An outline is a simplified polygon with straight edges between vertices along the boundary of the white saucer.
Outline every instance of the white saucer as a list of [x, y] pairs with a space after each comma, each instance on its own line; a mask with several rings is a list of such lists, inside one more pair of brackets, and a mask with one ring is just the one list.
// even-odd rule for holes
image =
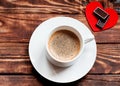
[[[93, 65], [96, 59], [96, 52], [97, 52], [96, 48], [96, 44], [95, 40], [92, 41], [87, 44], [86, 45], [81, 57], [79, 59], [76, 63], [71, 66], [66, 68], [62, 68], [54, 66], [50, 63], [49, 62], [46, 57], [45, 50], [46, 38], [47, 40], [48, 35], [51, 31], [54, 27], [55, 28], [59, 21], [59, 24], [62, 24], [67, 25], [65, 24], [74, 25], [78, 24], [82, 27], [79, 30], [83, 32], [85, 38], [93, 36], [89, 29], [83, 24], [79, 21], [76, 20], [72, 18], [66, 17], [56, 17], [48, 20], [39, 25], [33, 33], [30, 40], [29, 47], [29, 51], [30, 59], [34, 67], [40, 75], [49, 80], [55, 82], [62, 83], [66, 83], [75, 81], [81, 78], [87, 74], [89, 72]], [[57, 23], [56, 21], [57, 19]]]

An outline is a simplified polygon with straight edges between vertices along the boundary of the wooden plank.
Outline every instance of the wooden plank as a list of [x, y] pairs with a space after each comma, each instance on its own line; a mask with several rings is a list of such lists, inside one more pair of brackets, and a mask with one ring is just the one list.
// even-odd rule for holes
[[120, 75], [88, 75], [81, 79], [77, 81], [70, 83], [65, 84], [55, 83], [47, 80], [42, 77], [38, 74], [34, 75], [0, 75], [0, 85], [3, 86], [15, 86], [13, 85], [18, 86], [35, 86], [33, 85], [38, 86], [49, 86], [47, 85], [56, 86], [119, 86], [120, 84]]
[[33, 0], [35, 1], [31, 0], [18, 0], [20, 1], [16, 0], [18, 1], [14, 0], [3, 0], [5, 1], [0, 1], [0, 12], [3, 13], [71, 13], [75, 14], [78, 13], [82, 13], [83, 10], [86, 4], [87, 3], [89, 3], [85, 0], [84, 1], [84, 2], [80, 0]]
[[[0, 13], [18, 13], [16, 14], [23, 13], [58, 13], [56, 14], [60, 13], [59, 14], [63, 13], [78, 14], [84, 14], [85, 9], [86, 5], [90, 2], [95, 1], [95, 0], [33, 0], [35, 1], [29, 0], [22, 0], [18, 1], [14, 0], [3, 0], [5, 1], [0, 1]], [[104, 6], [103, 7], [107, 8], [105, 7], [110, 7], [115, 9], [116, 5], [115, 1], [111, 0], [96, 0], [97, 1], [102, 2], [100, 3]], [[118, 11], [117, 11], [118, 13], [120, 12]]]
[[114, 73], [115, 74], [120, 73], [120, 52], [119, 54], [120, 50], [120, 44], [97, 44], [97, 58], [93, 68], [92, 69], [90, 73], [107, 73], [105, 74], [110, 73]]
[[37, 80], [37, 78], [33, 76], [29, 75], [28, 76], [26, 75], [0, 75], [0, 85], [3, 86], [43, 86], [41, 82], [42, 81]]
[[[30, 37], [37, 26], [42, 22], [52, 17], [60, 16], [64, 16], [62, 15], [56, 14], [11, 14], [7, 15], [9, 14], [4, 14], [0, 13], [0, 42], [29, 42]], [[119, 24], [120, 26], [120, 17], [119, 15], [119, 19], [117, 23], [112, 29], [100, 32], [93, 32], [93, 33], [95, 36], [97, 43], [120, 43], [119, 28], [120, 28]], [[87, 22], [85, 17], [80, 15], [65, 14], [63, 15], [65, 16], [72, 17], [79, 20], [89, 27], [90, 28]]]
[[0, 74], [28, 74], [32, 73], [33, 68], [32, 67], [31, 63], [29, 59], [0, 59]]
[[120, 84], [120, 75], [87, 75], [86, 77], [79, 82], [79, 80], [77, 85], [80, 86], [119, 86]]
[[[33, 72], [34, 68], [33, 68], [29, 59], [28, 52], [28, 44], [24, 43], [7, 43], [3, 44], [5, 43], [0, 43], [0, 73], [13, 73], [18, 74], [16, 73], [31, 74]], [[113, 74], [111, 73], [116, 74], [120, 74], [120, 52], [119, 54], [120, 50], [120, 44], [97, 44], [97, 56], [96, 61], [93, 68], [92, 69], [89, 73], [92, 74]]]
[[[22, 43], [0, 43], [0, 56], [1, 60], [3, 57], [3, 59], [5, 58], [9, 59], [10, 57], [10, 59], [15, 58], [19, 59], [17, 58], [22, 59], [24, 58], [25, 60], [27, 58], [28, 60], [28, 44]], [[11, 58], [11, 56], [12, 56], [12, 57]]]

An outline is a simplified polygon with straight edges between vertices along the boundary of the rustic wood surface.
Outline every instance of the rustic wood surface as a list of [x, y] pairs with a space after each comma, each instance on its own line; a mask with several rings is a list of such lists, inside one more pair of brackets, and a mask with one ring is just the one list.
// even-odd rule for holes
[[95, 36], [95, 37], [97, 44], [97, 58], [95, 63], [92, 69], [91, 70], [86, 76], [79, 80], [72, 83], [63, 84], [59, 84], [51, 82], [45, 79], [36, 72], [31, 63], [29, 58], [28, 51], [28, 44], [31, 36], [36, 27], [42, 22], [52, 17], [59, 16], [67, 16], [72, 17], [79, 20], [89, 27], [90, 28], [87, 22], [84, 14], [85, 10], [85, 7], [89, 2], [94, 1], [100, 1], [105, 8], [110, 7], [114, 9], [120, 14], [120, 12], [118, 8], [120, 9], [120, 3], [114, 2], [119, 0], [0, 0], [0, 86], [49, 86], [47, 85], [54, 86], [120, 86], [120, 34], [120, 16], [119, 14], [119, 19], [116, 25], [109, 30], [108, 30], [101, 32], [92, 32]]
[[6, 75], [0, 75], [0, 85], [3, 86], [15, 86], [13, 85], [18, 86], [49, 86], [47, 85], [54, 86], [119, 86], [120, 84], [119, 85], [120, 80], [120, 76], [118, 75], [87, 75], [84, 77], [83, 78], [83, 79], [76, 81], [72, 83], [62, 84], [54, 83], [47, 80], [42, 77], [39, 77], [34, 74], [35, 75], [8, 75], [10, 76]]

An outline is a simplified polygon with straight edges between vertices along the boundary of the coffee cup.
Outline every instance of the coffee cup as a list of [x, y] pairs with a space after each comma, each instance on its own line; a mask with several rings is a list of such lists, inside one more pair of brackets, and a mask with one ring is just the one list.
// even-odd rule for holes
[[[61, 24], [57, 24], [56, 27], [53, 28], [49, 34], [46, 42], [46, 53], [48, 61], [54, 65], [61, 67], [67, 67], [73, 65], [81, 56], [83, 51], [86, 44], [90, 42], [94, 39], [94, 36], [90, 37], [89, 36], [86, 40], [83, 36], [84, 35], [83, 32], [85, 31], [78, 30], [83, 28], [85, 27], [78, 27], [80, 26], [79, 24], [77, 28], [77, 25], [66, 23], [59, 23]], [[77, 21], [78, 23], [78, 20], [68, 17], [56, 17], [54, 18], [58, 18], [56, 21], [59, 21], [59, 19], [60, 18], [66, 18], [66, 21], [70, 19], [71, 20], [76, 22]], [[81, 24], [80, 20], [79, 23]], [[69, 20], [68, 22], [70, 22]]]

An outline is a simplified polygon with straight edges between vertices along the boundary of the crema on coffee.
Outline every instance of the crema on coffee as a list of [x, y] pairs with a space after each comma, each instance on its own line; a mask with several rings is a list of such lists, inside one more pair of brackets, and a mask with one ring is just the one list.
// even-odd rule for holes
[[48, 42], [48, 46], [49, 50], [52, 55], [53, 56], [57, 59], [63, 61], [67, 61], [71, 60], [78, 55], [78, 54], [80, 50], [80, 41], [78, 37], [72, 32], [68, 30], [60, 30], [55, 32], [51, 35], [51, 36]]

